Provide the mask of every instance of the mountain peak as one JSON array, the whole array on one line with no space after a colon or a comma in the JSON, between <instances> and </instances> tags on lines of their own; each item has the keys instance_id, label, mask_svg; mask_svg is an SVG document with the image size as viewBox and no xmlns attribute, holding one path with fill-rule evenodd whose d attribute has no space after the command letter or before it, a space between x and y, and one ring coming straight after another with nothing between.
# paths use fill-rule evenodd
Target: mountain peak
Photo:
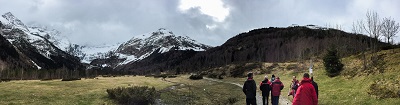
<instances>
[{"instance_id":1,"label":"mountain peak","mask_svg":"<svg viewBox=\"0 0 400 105\"><path fill-rule=\"evenodd\" d=\"M161 28L157 30L158 31L153 32L151 36L163 36L174 35L173 32L164 28Z\"/></svg>"},{"instance_id":2,"label":"mountain peak","mask_svg":"<svg viewBox=\"0 0 400 105\"><path fill-rule=\"evenodd\" d=\"M1 16L4 18L8 21L9 24L13 25L14 28L19 28L24 31L26 32L28 31L28 27L20 20L14 16L11 12L8 12L3 15Z\"/></svg>"},{"instance_id":3,"label":"mountain peak","mask_svg":"<svg viewBox=\"0 0 400 105\"><path fill-rule=\"evenodd\" d=\"M120 45L116 51L118 53L129 56L133 56L133 58L135 58L127 61L134 61L139 60L145 58L151 54L154 53L163 53L167 52L171 50L189 50L200 51L204 51L212 47L198 42L186 36L184 37L180 36L176 36L173 32L168 30L164 28L161 28L157 30L157 31L133 37L132 39Z\"/></svg>"}]
</instances>

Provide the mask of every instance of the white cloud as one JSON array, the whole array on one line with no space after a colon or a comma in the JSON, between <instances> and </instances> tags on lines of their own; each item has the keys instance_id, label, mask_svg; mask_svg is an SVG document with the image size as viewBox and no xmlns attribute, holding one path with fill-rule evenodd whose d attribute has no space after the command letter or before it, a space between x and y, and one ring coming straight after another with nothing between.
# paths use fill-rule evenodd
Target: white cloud
<instances>
[{"instance_id":1,"label":"white cloud","mask_svg":"<svg viewBox=\"0 0 400 105\"><path fill-rule=\"evenodd\" d=\"M212 30L218 27L217 26L216 24L215 24L211 25L207 25L205 26L209 29Z\"/></svg>"},{"instance_id":2,"label":"white cloud","mask_svg":"<svg viewBox=\"0 0 400 105\"><path fill-rule=\"evenodd\" d=\"M180 0L180 2L179 9L184 12L185 12L190 9L197 8L204 14L214 17L212 18L217 22L223 22L225 19L229 14L229 8L227 8L221 0Z\"/></svg>"}]
</instances>

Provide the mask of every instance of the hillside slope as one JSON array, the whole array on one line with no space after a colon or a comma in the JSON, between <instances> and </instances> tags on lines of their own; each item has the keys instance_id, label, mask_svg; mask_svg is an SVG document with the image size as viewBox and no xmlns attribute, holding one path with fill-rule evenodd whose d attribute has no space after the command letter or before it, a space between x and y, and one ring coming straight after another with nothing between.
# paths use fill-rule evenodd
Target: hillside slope
<instances>
[{"instance_id":1,"label":"hillside slope","mask_svg":"<svg viewBox=\"0 0 400 105\"><path fill-rule=\"evenodd\" d=\"M13 68L11 69L20 68L22 67L28 69L32 69L36 68L35 64L32 62L28 62L30 61L29 58L28 58L22 54L18 52L18 50L14 48L14 46L3 37L1 31L0 34L0 71L4 71L2 70Z\"/></svg>"},{"instance_id":2,"label":"hillside slope","mask_svg":"<svg viewBox=\"0 0 400 105\"><path fill-rule=\"evenodd\" d=\"M384 73L379 73L377 72L366 74L362 68L362 59L361 54L348 57L342 58L342 61L345 65L344 69L339 76L331 78L325 75L325 69L321 60L317 60L314 64L314 80L318 83L319 91L319 104L345 105L353 105L357 104L370 105L396 105L400 104L400 81L400 64L399 66L400 60L397 58L400 58L400 49L393 50L386 50L378 52L384 60ZM309 71L307 69L303 69L299 71L285 70L277 70L273 71L270 75L274 74L281 77L281 79L285 85L285 86L289 86L290 81L292 76L295 75L300 79L304 73ZM255 80L262 80L263 75L259 75ZM287 94L287 88L285 88L282 93ZM370 52L367 57L371 56Z\"/></svg>"},{"instance_id":3,"label":"hillside slope","mask_svg":"<svg viewBox=\"0 0 400 105\"><path fill-rule=\"evenodd\" d=\"M231 64L238 64L250 62L276 62L299 61L307 59L311 57L318 57L328 48L332 46L336 46L340 52L339 56L347 56L358 53L371 47L370 42L376 42L377 40L364 35L347 33L336 29L318 28L314 28L299 26L294 27L280 28L273 28L275 27L257 29L244 33L242 33L226 41L223 45L215 47L203 52L199 52L192 57L188 58L183 62L174 66L172 65L156 67L151 63L141 63L141 68L152 68L147 71L157 71L161 70L166 71L170 70L174 71L178 70L188 72L205 70L210 68L219 67ZM377 42L379 47L390 45L381 42ZM156 59L145 62L160 62ZM123 69L126 70L136 70L133 68L129 69ZM168 60L163 62L169 62Z\"/></svg>"},{"instance_id":4,"label":"hillside slope","mask_svg":"<svg viewBox=\"0 0 400 105\"><path fill-rule=\"evenodd\" d=\"M321 59L313 59L313 73L314 81L318 83L319 91L319 105L392 105L400 105L400 65L400 48L393 50L385 50L381 51L376 55L380 55L384 61L384 72L382 73L376 72L368 74L362 69L362 54L357 54L347 57L341 58L342 62L345 66L340 75L332 78L327 76ZM223 80L224 81L239 83L244 83L246 79L245 74L250 71L255 72L254 80L257 82L261 82L264 78L265 75L271 76L273 74L279 77L282 82L285 86L281 93L281 97L293 100L292 96L287 97L290 84L292 80L292 76L297 76L297 79L301 80L304 73L309 73L308 67L310 66L310 62L294 62L274 63L258 62L256 63L248 63L245 65L231 65L228 67L210 69L206 72L217 74L222 74L225 76ZM245 71L240 78L231 78L230 72L237 69L242 69ZM263 66L252 66L252 64L259 64ZM372 53L367 53L366 56L370 57ZM266 73L263 71L270 71Z\"/></svg>"}]
</instances>

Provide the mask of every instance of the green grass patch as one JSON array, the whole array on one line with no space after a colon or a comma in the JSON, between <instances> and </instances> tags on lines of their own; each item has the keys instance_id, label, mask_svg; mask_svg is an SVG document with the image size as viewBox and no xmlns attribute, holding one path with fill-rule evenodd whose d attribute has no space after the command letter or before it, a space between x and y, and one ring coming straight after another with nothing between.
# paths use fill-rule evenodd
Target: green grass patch
<instances>
[{"instance_id":1,"label":"green grass patch","mask_svg":"<svg viewBox=\"0 0 400 105\"><path fill-rule=\"evenodd\" d=\"M189 75L184 75L176 78L166 79L173 82L180 83L168 91L164 92L161 93L161 98L163 101L163 103L170 104L210 104L214 105L221 104L221 105L232 104L242 105L245 104L245 96L242 91L241 89L242 88L235 85L230 84L226 83L222 83L203 79L199 80L192 80L188 79Z\"/></svg>"},{"instance_id":2,"label":"green grass patch","mask_svg":"<svg viewBox=\"0 0 400 105\"><path fill-rule=\"evenodd\" d=\"M88 105L111 104L117 104L108 98L106 90L107 89L119 87L138 86L154 86L156 90L160 90L169 86L173 85L173 83L166 82L159 79L153 77L149 78L141 76L137 76L135 77L109 77L107 78L99 77L99 79L85 79L77 81L71 81L51 80L49 81L31 80L13 81L0 83L0 104L19 104L42 105L52 105L56 104L60 105L83 104Z\"/></svg>"},{"instance_id":3,"label":"green grass patch","mask_svg":"<svg viewBox=\"0 0 400 105\"><path fill-rule=\"evenodd\" d=\"M133 87L121 87L109 89L107 89L107 91L109 98L114 100L118 102L120 104L134 105L136 104L141 105L150 104L154 104L155 101L158 96L158 93L153 86L152 88L145 86L135 86Z\"/></svg>"}]
</instances>

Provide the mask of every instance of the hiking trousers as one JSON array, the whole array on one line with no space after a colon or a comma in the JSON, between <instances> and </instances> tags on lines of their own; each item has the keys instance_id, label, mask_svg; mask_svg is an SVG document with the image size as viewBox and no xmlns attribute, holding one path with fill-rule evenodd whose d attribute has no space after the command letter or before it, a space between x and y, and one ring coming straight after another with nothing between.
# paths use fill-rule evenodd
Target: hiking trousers
<instances>
[{"instance_id":1,"label":"hiking trousers","mask_svg":"<svg viewBox=\"0 0 400 105\"><path fill-rule=\"evenodd\" d=\"M272 105L278 105L279 101L279 96L272 96Z\"/></svg>"},{"instance_id":2,"label":"hiking trousers","mask_svg":"<svg viewBox=\"0 0 400 105\"><path fill-rule=\"evenodd\" d=\"M246 98L246 105L256 105L256 98L255 97L253 98Z\"/></svg>"},{"instance_id":3,"label":"hiking trousers","mask_svg":"<svg viewBox=\"0 0 400 105\"><path fill-rule=\"evenodd\" d=\"M269 101L268 97L269 99L269 95L265 96L261 96L264 98L262 98L263 102L263 105L268 105L268 99Z\"/></svg>"}]
</instances>

